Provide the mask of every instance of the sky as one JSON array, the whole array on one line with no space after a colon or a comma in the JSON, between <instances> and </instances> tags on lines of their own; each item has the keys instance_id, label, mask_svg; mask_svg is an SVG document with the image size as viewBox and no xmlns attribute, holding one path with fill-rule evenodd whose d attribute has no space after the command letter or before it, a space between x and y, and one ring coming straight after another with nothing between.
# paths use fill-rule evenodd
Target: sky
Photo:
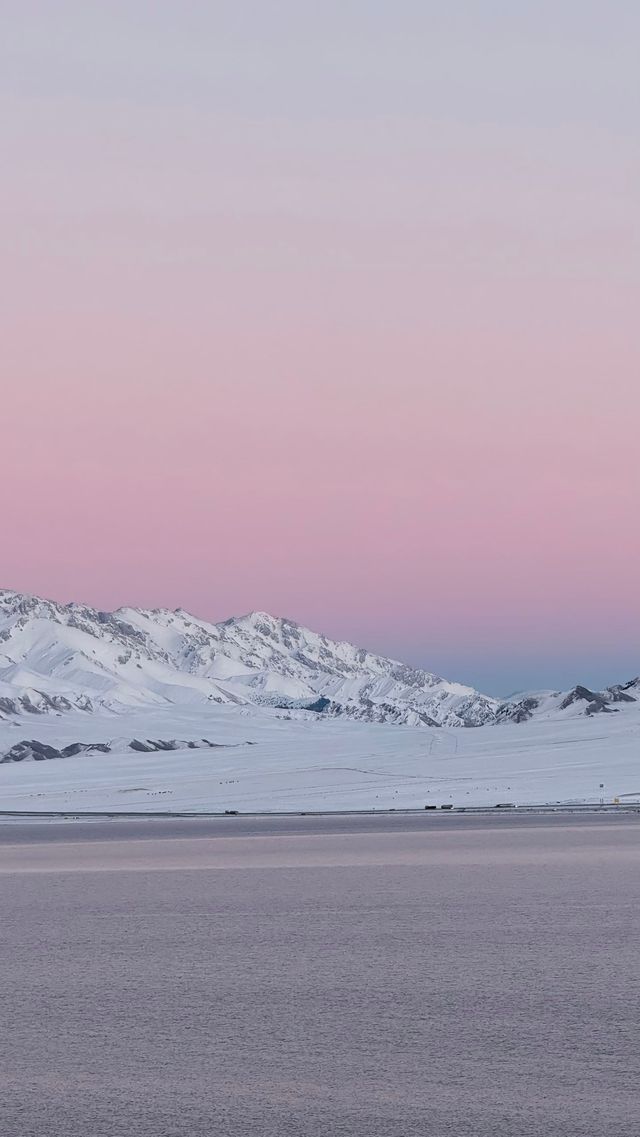
<instances>
[{"instance_id":1,"label":"sky","mask_svg":"<svg viewBox=\"0 0 640 1137\"><path fill-rule=\"evenodd\" d=\"M483 0L180 1L0 0L1 289L0 585L108 608L124 604L182 607L213 620L255 609L271 611L501 695L522 689L613 682L639 672L640 176L640 7L631 0Z\"/></svg>"}]
</instances>

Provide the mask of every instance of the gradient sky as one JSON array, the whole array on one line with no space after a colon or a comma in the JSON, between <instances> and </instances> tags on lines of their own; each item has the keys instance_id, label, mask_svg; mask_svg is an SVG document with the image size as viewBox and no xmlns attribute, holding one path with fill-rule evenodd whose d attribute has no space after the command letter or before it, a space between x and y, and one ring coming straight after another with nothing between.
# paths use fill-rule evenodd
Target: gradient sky
<instances>
[{"instance_id":1,"label":"gradient sky","mask_svg":"<svg viewBox=\"0 0 640 1137\"><path fill-rule=\"evenodd\" d=\"M2 304L0 584L108 608L122 604L181 606L215 620L258 607L495 691L619 680L639 672L640 200L640 8L636 2L451 0L282 0L108 0L3 0L0 70Z\"/></svg>"}]
</instances>

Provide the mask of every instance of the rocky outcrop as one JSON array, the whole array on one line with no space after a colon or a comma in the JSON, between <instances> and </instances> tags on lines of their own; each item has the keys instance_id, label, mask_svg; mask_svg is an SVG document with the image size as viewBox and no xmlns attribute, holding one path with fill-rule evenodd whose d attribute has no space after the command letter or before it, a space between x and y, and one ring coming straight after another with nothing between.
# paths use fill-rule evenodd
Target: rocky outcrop
<instances>
[{"instance_id":1,"label":"rocky outcrop","mask_svg":"<svg viewBox=\"0 0 640 1137\"><path fill-rule=\"evenodd\" d=\"M21 740L0 756L0 764L27 761L40 761L69 758L85 754L89 755L97 753L107 754L114 750L128 749L140 753L151 753L165 751L176 751L190 749L227 749L228 745L217 743L204 738L192 740L169 739L171 740L151 739L142 740L136 739L118 744L102 743L85 743L75 742L60 749L33 739L29 740Z\"/></svg>"}]
</instances>

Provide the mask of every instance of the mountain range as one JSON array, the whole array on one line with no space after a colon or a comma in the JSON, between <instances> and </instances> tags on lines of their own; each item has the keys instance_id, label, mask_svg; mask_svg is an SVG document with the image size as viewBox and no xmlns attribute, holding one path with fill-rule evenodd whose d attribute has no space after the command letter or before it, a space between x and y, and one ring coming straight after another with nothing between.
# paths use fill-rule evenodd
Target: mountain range
<instances>
[{"instance_id":1,"label":"mountain range","mask_svg":"<svg viewBox=\"0 0 640 1137\"><path fill-rule=\"evenodd\" d=\"M8 590L0 590L0 718L46 713L109 711L116 712L170 705L203 707L206 703L266 706L296 718L334 717L371 722L430 727L472 727L545 718L612 713L640 699L640 678L596 692L579 685L567 692L535 692L502 701L436 675L348 644L331 640L292 621L258 612L213 624L181 610L124 608L108 613L76 603L64 604Z\"/></svg>"}]
</instances>

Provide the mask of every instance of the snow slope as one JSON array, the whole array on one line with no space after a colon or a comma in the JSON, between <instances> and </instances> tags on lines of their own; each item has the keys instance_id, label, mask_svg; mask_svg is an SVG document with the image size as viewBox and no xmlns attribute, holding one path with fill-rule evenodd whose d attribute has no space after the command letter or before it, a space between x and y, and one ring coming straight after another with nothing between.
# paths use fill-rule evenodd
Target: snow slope
<instances>
[{"instance_id":1,"label":"snow slope","mask_svg":"<svg viewBox=\"0 0 640 1137\"><path fill-rule=\"evenodd\" d=\"M613 800L614 796L640 799L640 703L623 714L540 720L519 724L492 725L480 730L429 729L367 724L344 719L292 718L289 712L267 708L201 704L195 707L162 707L124 712L117 716L109 713L50 715L0 723L0 753L29 737L57 747L75 743L110 744L111 752L90 751L49 761L25 761L0 764L0 810L136 810L293 810L421 807L426 804L493 805L501 801L523 803ZM205 739L216 746L146 753L130 749L131 739Z\"/></svg>"}]
</instances>

